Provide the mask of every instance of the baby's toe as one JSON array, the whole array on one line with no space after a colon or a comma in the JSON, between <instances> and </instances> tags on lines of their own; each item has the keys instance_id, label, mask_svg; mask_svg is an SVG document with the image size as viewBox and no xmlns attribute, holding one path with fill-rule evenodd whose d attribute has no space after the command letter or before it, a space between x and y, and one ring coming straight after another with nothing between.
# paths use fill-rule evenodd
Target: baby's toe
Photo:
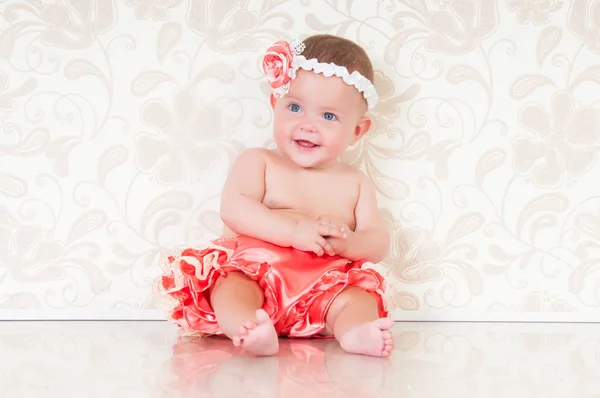
<instances>
[{"instance_id":1,"label":"baby's toe","mask_svg":"<svg viewBox=\"0 0 600 398\"><path fill-rule=\"evenodd\" d=\"M239 333L240 337L247 336L249 331L249 329L245 326L241 326L240 329Z\"/></svg>"},{"instance_id":2,"label":"baby's toe","mask_svg":"<svg viewBox=\"0 0 600 398\"><path fill-rule=\"evenodd\" d=\"M377 322L378 327L383 330L387 330L393 327L394 323L394 321L390 318L380 318Z\"/></svg>"},{"instance_id":3,"label":"baby's toe","mask_svg":"<svg viewBox=\"0 0 600 398\"><path fill-rule=\"evenodd\" d=\"M233 335L232 341L233 345L237 347L239 347L241 344L242 338L238 335L234 336Z\"/></svg>"},{"instance_id":4,"label":"baby's toe","mask_svg":"<svg viewBox=\"0 0 600 398\"><path fill-rule=\"evenodd\" d=\"M389 355L390 355L393 350L393 345L387 344L384 347L383 352L384 350L384 354Z\"/></svg>"},{"instance_id":5,"label":"baby's toe","mask_svg":"<svg viewBox=\"0 0 600 398\"><path fill-rule=\"evenodd\" d=\"M244 323L244 327L249 330L255 329L257 325L254 323L250 321L248 321Z\"/></svg>"},{"instance_id":6,"label":"baby's toe","mask_svg":"<svg viewBox=\"0 0 600 398\"><path fill-rule=\"evenodd\" d=\"M382 334L383 338L387 340L388 339L392 339L392 334L391 332L386 330L387 331L383 331Z\"/></svg>"}]
</instances>

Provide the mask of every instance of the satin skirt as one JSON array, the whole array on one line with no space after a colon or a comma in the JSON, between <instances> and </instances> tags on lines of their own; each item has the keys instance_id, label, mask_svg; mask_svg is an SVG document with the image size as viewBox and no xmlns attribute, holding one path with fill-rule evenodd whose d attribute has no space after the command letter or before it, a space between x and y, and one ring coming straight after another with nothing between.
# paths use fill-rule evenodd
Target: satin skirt
<instances>
[{"instance_id":1,"label":"satin skirt","mask_svg":"<svg viewBox=\"0 0 600 398\"><path fill-rule=\"evenodd\" d=\"M256 282L264 292L263 308L270 317L279 336L294 337L320 337L325 328L326 315L331 304L346 287L353 286L371 293L376 300L380 317L388 317L388 312L385 298L386 284L382 276L374 269L362 269L363 261L354 262L339 256L318 256L312 253L275 245L251 237L239 236L234 238L220 238L201 248L183 248L161 253L158 261L164 273L155 280L153 288L158 309L165 311L166 317L189 334L222 335L209 301L209 288L222 276L234 271L240 271Z\"/></svg>"}]
</instances>

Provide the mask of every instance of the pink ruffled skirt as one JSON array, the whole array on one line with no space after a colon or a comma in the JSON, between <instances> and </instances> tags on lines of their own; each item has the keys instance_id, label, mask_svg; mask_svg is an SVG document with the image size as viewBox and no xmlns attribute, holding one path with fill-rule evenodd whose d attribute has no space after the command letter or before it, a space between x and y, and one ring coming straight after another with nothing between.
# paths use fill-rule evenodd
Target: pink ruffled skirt
<instances>
[{"instance_id":1,"label":"pink ruffled skirt","mask_svg":"<svg viewBox=\"0 0 600 398\"><path fill-rule=\"evenodd\" d=\"M318 337L325 327L326 314L332 302L346 287L353 286L369 292L376 298L380 317L389 316L385 303L386 285L382 276L373 269L362 269L363 261L354 262L339 256L318 256L312 253L279 246L246 236L216 239L204 248L185 248L162 253L159 261L164 273L155 280L154 288L157 308L165 311L167 317L186 332L195 334L222 335L209 301L209 289L219 277L233 271L240 271L258 283L264 293L263 309L267 312L280 336L295 337Z\"/></svg>"}]
</instances>

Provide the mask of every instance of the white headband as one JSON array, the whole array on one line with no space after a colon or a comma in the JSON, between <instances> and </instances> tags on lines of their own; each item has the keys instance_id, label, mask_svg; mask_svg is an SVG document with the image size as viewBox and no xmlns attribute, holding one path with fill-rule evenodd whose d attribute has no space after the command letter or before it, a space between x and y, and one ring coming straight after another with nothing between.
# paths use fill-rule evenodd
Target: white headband
<instances>
[{"instance_id":1,"label":"white headband","mask_svg":"<svg viewBox=\"0 0 600 398\"><path fill-rule=\"evenodd\" d=\"M340 66L333 63L320 63L316 58L308 59L301 55L305 48L304 43L293 40L291 44L286 41L278 41L268 48L263 60L263 70L273 90L273 94L277 98L284 96L289 90L290 83L296 76L296 71L300 68L317 73L321 73L325 76L329 77L334 75L343 79L346 84L353 86L364 96L369 110L373 109L376 105L378 101L378 95L371 81L356 71L349 73L346 67Z\"/></svg>"}]
</instances>

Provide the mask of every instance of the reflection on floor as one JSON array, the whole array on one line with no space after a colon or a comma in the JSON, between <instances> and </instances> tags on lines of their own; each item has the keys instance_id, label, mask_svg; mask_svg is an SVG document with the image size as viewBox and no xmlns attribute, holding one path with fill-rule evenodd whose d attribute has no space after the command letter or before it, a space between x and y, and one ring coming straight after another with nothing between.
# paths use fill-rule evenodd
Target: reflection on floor
<instances>
[{"instance_id":1,"label":"reflection on floor","mask_svg":"<svg viewBox=\"0 0 600 398\"><path fill-rule=\"evenodd\" d=\"M282 340L280 355L269 358L252 358L235 349L228 340L219 338L194 338L178 336L176 330L165 322L0 322L0 395L4 398L65 398L154 397L167 398L200 397L362 397L389 397L448 398L490 397L499 398L544 397L600 397L600 325L532 324L398 323L394 328L396 350L388 360L346 354L331 340Z\"/></svg>"}]
</instances>

